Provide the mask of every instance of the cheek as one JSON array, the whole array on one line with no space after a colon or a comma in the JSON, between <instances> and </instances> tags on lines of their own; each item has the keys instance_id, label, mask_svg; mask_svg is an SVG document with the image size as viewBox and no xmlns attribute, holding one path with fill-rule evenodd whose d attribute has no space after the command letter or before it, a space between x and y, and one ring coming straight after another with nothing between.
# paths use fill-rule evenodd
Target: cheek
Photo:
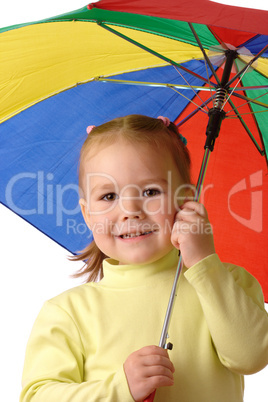
<instances>
[{"instance_id":1,"label":"cheek","mask_svg":"<svg viewBox=\"0 0 268 402\"><path fill-rule=\"evenodd\" d=\"M91 198L88 203L90 214L93 215L97 216L106 215L112 212L116 207L118 203L117 201L112 202L101 200L96 200L92 198Z\"/></svg>"},{"instance_id":2,"label":"cheek","mask_svg":"<svg viewBox=\"0 0 268 402\"><path fill-rule=\"evenodd\" d=\"M154 197L146 199L143 204L143 209L146 214L151 215L156 215L161 214L163 215L172 214L173 209L172 200L166 195L162 197Z\"/></svg>"},{"instance_id":3,"label":"cheek","mask_svg":"<svg viewBox=\"0 0 268 402\"><path fill-rule=\"evenodd\" d=\"M162 209L161 202L161 200L152 198L152 199L149 198L145 200L143 204L143 211L148 215L154 215L160 213Z\"/></svg>"},{"instance_id":4,"label":"cheek","mask_svg":"<svg viewBox=\"0 0 268 402\"><path fill-rule=\"evenodd\" d=\"M114 248L114 244L115 243L111 242L111 238L107 239L107 236L106 236L101 233L101 229L100 231L98 231L94 234L93 235L96 246L102 251L105 255L110 256Z\"/></svg>"},{"instance_id":5,"label":"cheek","mask_svg":"<svg viewBox=\"0 0 268 402\"><path fill-rule=\"evenodd\" d=\"M91 215L90 222L90 228L93 233L93 235L106 235L108 234L112 231L113 223L112 219L109 218L109 216L101 214L97 214L95 215Z\"/></svg>"}]
</instances>

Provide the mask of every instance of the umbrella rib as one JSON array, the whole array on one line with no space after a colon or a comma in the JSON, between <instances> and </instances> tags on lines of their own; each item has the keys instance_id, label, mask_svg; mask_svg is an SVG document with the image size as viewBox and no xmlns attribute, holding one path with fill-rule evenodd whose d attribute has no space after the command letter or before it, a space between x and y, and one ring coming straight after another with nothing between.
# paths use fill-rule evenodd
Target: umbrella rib
<instances>
[{"instance_id":1,"label":"umbrella rib","mask_svg":"<svg viewBox=\"0 0 268 402\"><path fill-rule=\"evenodd\" d=\"M200 40L194 28L192 23L188 23L189 26L203 54L205 60L209 66L214 77L217 82L218 86L219 85L221 84L219 78L216 73L212 64L206 53ZM210 78L208 72L207 70L208 80L210 83Z\"/></svg>"},{"instance_id":2,"label":"umbrella rib","mask_svg":"<svg viewBox=\"0 0 268 402\"><path fill-rule=\"evenodd\" d=\"M190 113L182 120L178 123L175 124L179 127L185 123L186 122L200 110L200 106L197 107L197 108ZM205 101L201 106L201 107L206 106L207 106L207 105L212 99L212 97L211 97ZM176 120L180 117L178 116L175 120Z\"/></svg>"},{"instance_id":3,"label":"umbrella rib","mask_svg":"<svg viewBox=\"0 0 268 402\"><path fill-rule=\"evenodd\" d=\"M230 93L229 93L227 98L222 106L221 110L225 109L224 108L224 107L234 92L237 86L238 86L242 79L245 74L250 66L248 65L247 67L239 77L238 81L237 82L234 87L234 89L233 87Z\"/></svg>"},{"instance_id":4,"label":"umbrella rib","mask_svg":"<svg viewBox=\"0 0 268 402\"><path fill-rule=\"evenodd\" d=\"M198 108L205 113L208 114L208 113L202 106L201 104L201 106L196 103L191 99L187 97L177 90L175 88L171 87L170 88L181 96L183 97L196 106L198 107L196 108ZM205 106L207 106L206 104Z\"/></svg>"},{"instance_id":5,"label":"umbrella rib","mask_svg":"<svg viewBox=\"0 0 268 402\"><path fill-rule=\"evenodd\" d=\"M172 88L172 87L181 89L192 90L196 89L200 91L202 90L207 91L209 91L209 88L199 86L195 86L178 84L165 83L149 82L138 81L128 80L116 79L106 78L105 76L101 76L99 77L95 77L94 80L97 81L107 82L111 82L119 84L136 85L144 86L159 87L165 87ZM200 98L202 102L204 101Z\"/></svg>"},{"instance_id":6,"label":"umbrella rib","mask_svg":"<svg viewBox=\"0 0 268 402\"><path fill-rule=\"evenodd\" d=\"M173 66L175 69L180 75L184 80L190 88L191 89L192 89L195 94L201 101L202 103L203 101L199 95L198 92L195 91L195 87L190 84L177 68L176 66ZM212 91L210 85L209 88L212 95ZM208 106L206 105L205 105L207 108L209 110Z\"/></svg>"},{"instance_id":7,"label":"umbrella rib","mask_svg":"<svg viewBox=\"0 0 268 402\"><path fill-rule=\"evenodd\" d=\"M267 89L268 87L268 85L261 85L263 86L258 86L242 87L242 86L238 88L236 88L236 91L243 91L250 90L263 89ZM232 91L234 89L232 88L228 88ZM262 94L261 96L263 96ZM256 97L255 99L257 99Z\"/></svg>"},{"instance_id":8,"label":"umbrella rib","mask_svg":"<svg viewBox=\"0 0 268 402\"><path fill-rule=\"evenodd\" d=\"M106 25L101 22L98 22L98 25L103 28L120 37L125 40L142 49L167 62L172 65L177 67L199 79L203 81L209 85L209 82L203 77L198 74L197 74L178 63L168 58L138 42L121 33ZM217 85L212 83L212 85L216 86Z\"/></svg>"},{"instance_id":9,"label":"umbrella rib","mask_svg":"<svg viewBox=\"0 0 268 402\"><path fill-rule=\"evenodd\" d=\"M264 155L264 150L262 150L254 137L250 130L241 116L238 111L236 107L230 98L228 101L233 109L234 112L240 121L244 128L247 133L255 146L261 155Z\"/></svg>"},{"instance_id":10,"label":"umbrella rib","mask_svg":"<svg viewBox=\"0 0 268 402\"><path fill-rule=\"evenodd\" d=\"M212 93L212 89L210 85L209 86L210 92L212 100L213 107L215 107L214 97ZM204 59L205 63L206 73L207 71L207 76L209 77L207 66L206 59Z\"/></svg>"},{"instance_id":11,"label":"umbrella rib","mask_svg":"<svg viewBox=\"0 0 268 402\"><path fill-rule=\"evenodd\" d=\"M257 105L261 106L268 109L268 104L266 104L262 102L260 102L255 99L248 98L247 96L239 94L235 92L232 95L236 97L240 98L247 101L247 103L253 103ZM262 96L267 94L268 92L262 95Z\"/></svg>"},{"instance_id":12,"label":"umbrella rib","mask_svg":"<svg viewBox=\"0 0 268 402\"><path fill-rule=\"evenodd\" d=\"M235 75L226 85L226 87L230 86L233 82L251 66L268 48L268 45L266 45L258 54L253 57L245 67L236 74Z\"/></svg>"},{"instance_id":13,"label":"umbrella rib","mask_svg":"<svg viewBox=\"0 0 268 402\"><path fill-rule=\"evenodd\" d=\"M265 93L260 95L252 99L251 99L244 103L238 106L237 105L237 109L239 109L241 107L251 103L252 102L257 99L263 96L268 94L268 92ZM227 111L226 114L230 113L231 112L233 111L231 110L229 111ZM267 112L267 110L263 111L260 112ZM255 113L257 112L253 112L251 113ZM246 89L248 89L247 87Z\"/></svg>"},{"instance_id":14,"label":"umbrella rib","mask_svg":"<svg viewBox=\"0 0 268 402\"><path fill-rule=\"evenodd\" d=\"M267 110L262 110L264 111L255 111L244 113L240 113L240 116L250 115L254 115L256 114L268 112ZM227 116L225 117L229 119L233 118L235 118L238 116L232 115L231 116ZM226 113L230 113L234 110L230 110L229 112Z\"/></svg>"}]
</instances>

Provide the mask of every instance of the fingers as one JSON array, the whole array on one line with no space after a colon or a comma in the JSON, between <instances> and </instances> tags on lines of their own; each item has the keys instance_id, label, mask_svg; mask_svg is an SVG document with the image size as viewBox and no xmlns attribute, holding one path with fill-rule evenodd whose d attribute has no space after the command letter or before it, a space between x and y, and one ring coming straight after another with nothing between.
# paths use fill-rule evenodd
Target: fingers
<instances>
[{"instance_id":1,"label":"fingers","mask_svg":"<svg viewBox=\"0 0 268 402\"><path fill-rule=\"evenodd\" d=\"M156 375L155 372L162 372L168 376L173 379L172 373L174 373L175 369L173 364L170 360L167 351L162 348L155 346L149 346L140 350L140 355L144 357L143 361L144 367L148 368L147 372L148 376Z\"/></svg>"},{"instance_id":2,"label":"fingers","mask_svg":"<svg viewBox=\"0 0 268 402\"><path fill-rule=\"evenodd\" d=\"M205 225L208 229L211 228L210 223L208 219L208 215L204 205L193 201L189 201L182 205L180 210L177 214L175 220L174 228L176 233L187 233L191 232L197 234L204 230Z\"/></svg>"},{"instance_id":3,"label":"fingers","mask_svg":"<svg viewBox=\"0 0 268 402\"><path fill-rule=\"evenodd\" d=\"M129 356L124 364L124 368L130 390L135 401L143 400L156 389L163 386L170 386L174 384L173 374L175 370L173 365L169 358L167 351L157 346L147 346L133 353Z\"/></svg>"},{"instance_id":4,"label":"fingers","mask_svg":"<svg viewBox=\"0 0 268 402\"><path fill-rule=\"evenodd\" d=\"M177 213L176 220L182 220L192 222L196 220L196 218L200 218L207 219L208 215L204 205L194 201L188 201L182 205L179 212Z\"/></svg>"},{"instance_id":5,"label":"fingers","mask_svg":"<svg viewBox=\"0 0 268 402\"><path fill-rule=\"evenodd\" d=\"M142 348L138 351L139 354L145 356L149 356L153 355L158 356L156 355L165 357L169 359L169 356L167 350L155 345L149 345L151 346L146 346Z\"/></svg>"},{"instance_id":6,"label":"fingers","mask_svg":"<svg viewBox=\"0 0 268 402\"><path fill-rule=\"evenodd\" d=\"M174 246L181 251L182 258L185 266L189 268L208 256L215 253L214 243L212 231L212 228L209 221L207 212L204 206L197 202L191 201L187 201L180 209L176 216L171 236L171 241Z\"/></svg>"}]
</instances>

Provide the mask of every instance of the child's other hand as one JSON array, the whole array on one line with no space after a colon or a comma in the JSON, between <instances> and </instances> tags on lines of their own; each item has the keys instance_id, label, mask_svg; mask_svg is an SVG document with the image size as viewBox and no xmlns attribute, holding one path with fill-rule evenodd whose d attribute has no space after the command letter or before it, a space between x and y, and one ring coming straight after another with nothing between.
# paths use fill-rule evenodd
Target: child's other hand
<instances>
[{"instance_id":1,"label":"child's other hand","mask_svg":"<svg viewBox=\"0 0 268 402\"><path fill-rule=\"evenodd\" d=\"M193 201L187 201L181 208L176 217L171 236L171 241L173 245L181 251L183 261L185 266L189 268L204 258L216 252L215 251L212 230L205 207L200 203Z\"/></svg>"},{"instance_id":2,"label":"child's other hand","mask_svg":"<svg viewBox=\"0 0 268 402\"><path fill-rule=\"evenodd\" d=\"M175 370L173 365L169 358L167 351L160 347L156 346L147 346L129 355L124 364L124 369L131 394L135 401L143 401L156 389L163 386L169 386L173 385L173 374Z\"/></svg>"}]
</instances>

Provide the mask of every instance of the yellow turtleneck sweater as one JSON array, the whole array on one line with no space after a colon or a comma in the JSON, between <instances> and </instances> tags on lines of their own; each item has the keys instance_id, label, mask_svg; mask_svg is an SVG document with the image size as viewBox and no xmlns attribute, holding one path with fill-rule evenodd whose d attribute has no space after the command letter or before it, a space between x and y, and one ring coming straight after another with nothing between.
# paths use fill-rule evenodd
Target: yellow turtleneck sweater
<instances>
[{"instance_id":1,"label":"yellow turtleneck sweater","mask_svg":"<svg viewBox=\"0 0 268 402\"><path fill-rule=\"evenodd\" d=\"M95 401L116 402L133 402L123 369L123 364L130 353L147 345L158 344L167 305L178 261L176 249L155 263L148 265L120 265L112 259L104 260L104 278L98 283L88 283L67 291L45 303L35 323L27 347L23 378L22 402L91 402ZM215 253L203 260L188 270L184 270L181 277L169 332L170 340L175 346L169 353L175 367L174 386L159 388L156 393L155 402L239 402L243 400L243 375L258 371L268 363L268 317L264 307L261 289L256 280L242 268L229 264L222 264Z\"/></svg>"}]
</instances>

